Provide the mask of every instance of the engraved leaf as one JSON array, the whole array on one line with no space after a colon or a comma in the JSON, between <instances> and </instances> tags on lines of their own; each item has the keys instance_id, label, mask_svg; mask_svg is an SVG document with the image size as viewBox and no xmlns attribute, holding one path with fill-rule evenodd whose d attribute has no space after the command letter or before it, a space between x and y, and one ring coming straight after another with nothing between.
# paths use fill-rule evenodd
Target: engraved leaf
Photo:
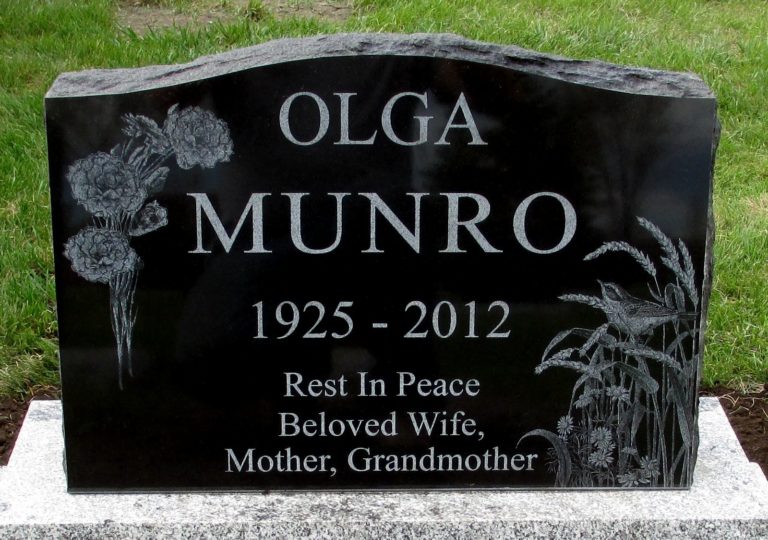
<instances>
[{"instance_id":1,"label":"engraved leaf","mask_svg":"<svg viewBox=\"0 0 768 540\"><path fill-rule=\"evenodd\" d=\"M667 307L671 309L675 309L679 310L677 303L677 299L679 296L679 287L674 284L670 283L665 286L664 292L664 303Z\"/></svg>"},{"instance_id":2,"label":"engraved leaf","mask_svg":"<svg viewBox=\"0 0 768 540\"><path fill-rule=\"evenodd\" d=\"M584 354L593 346L605 335L609 328L609 324L605 323L597 328L588 339L581 348L580 351Z\"/></svg>"},{"instance_id":3,"label":"engraved leaf","mask_svg":"<svg viewBox=\"0 0 768 540\"><path fill-rule=\"evenodd\" d=\"M684 331L675 338L667 347L665 351L666 354L671 355L676 348L681 345L684 340L690 336L690 334L688 331Z\"/></svg>"},{"instance_id":4,"label":"engraved leaf","mask_svg":"<svg viewBox=\"0 0 768 540\"><path fill-rule=\"evenodd\" d=\"M152 173L145 181L147 192L150 195L154 194L162 190L165 184L169 171L169 167L160 167Z\"/></svg>"},{"instance_id":5,"label":"engraved leaf","mask_svg":"<svg viewBox=\"0 0 768 540\"><path fill-rule=\"evenodd\" d=\"M123 133L131 137L149 136L155 133L159 133L160 129L155 121L145 116L129 113L122 116L122 119L125 125L122 129Z\"/></svg>"},{"instance_id":6,"label":"engraved leaf","mask_svg":"<svg viewBox=\"0 0 768 540\"><path fill-rule=\"evenodd\" d=\"M648 394L655 394L658 390L659 386L657 382L649 375L631 366L622 362L616 363L616 367L632 378L632 380Z\"/></svg>"},{"instance_id":7,"label":"engraved leaf","mask_svg":"<svg viewBox=\"0 0 768 540\"><path fill-rule=\"evenodd\" d=\"M129 113L122 116L123 123L125 124L122 131L134 140L127 144L129 148L133 142L142 139L138 147L129 157L128 162L137 167L146 163L146 161L152 154L167 154L170 149L168 139L155 121L148 117ZM141 154L137 154L137 150L141 150Z\"/></svg>"},{"instance_id":8,"label":"engraved leaf","mask_svg":"<svg viewBox=\"0 0 768 540\"><path fill-rule=\"evenodd\" d=\"M675 409L678 421L678 428L686 448L691 448L691 439L693 420L690 414L690 405L686 403L686 393L681 382L675 374L671 374L669 378L672 388L669 394L675 402Z\"/></svg>"},{"instance_id":9,"label":"engraved leaf","mask_svg":"<svg viewBox=\"0 0 768 540\"><path fill-rule=\"evenodd\" d=\"M670 468L673 472L679 465L682 459L688 454L689 448L684 445L681 445L677 452Z\"/></svg>"},{"instance_id":10,"label":"engraved leaf","mask_svg":"<svg viewBox=\"0 0 768 540\"><path fill-rule=\"evenodd\" d=\"M681 312L685 311L685 300L683 292L680 287L675 287L675 295L676 309Z\"/></svg>"},{"instance_id":11,"label":"engraved leaf","mask_svg":"<svg viewBox=\"0 0 768 540\"><path fill-rule=\"evenodd\" d=\"M663 301L663 298L658 293L653 290L650 284L647 284L647 286L650 296L655 300L660 303L664 302Z\"/></svg>"},{"instance_id":12,"label":"engraved leaf","mask_svg":"<svg viewBox=\"0 0 768 540\"><path fill-rule=\"evenodd\" d=\"M574 384L571 397L571 402L575 401L576 395L581 387L586 383L592 378L594 377L594 373L588 372L580 376Z\"/></svg>"},{"instance_id":13,"label":"engraved leaf","mask_svg":"<svg viewBox=\"0 0 768 540\"><path fill-rule=\"evenodd\" d=\"M570 330L565 330L558 333L550 342L544 351L542 355L542 359L544 359L548 356L552 349L560 343L572 333L577 329L572 329Z\"/></svg>"},{"instance_id":14,"label":"engraved leaf","mask_svg":"<svg viewBox=\"0 0 768 540\"><path fill-rule=\"evenodd\" d=\"M139 146L131 153L126 162L138 169L141 163L145 161L148 156L148 152L145 146Z\"/></svg>"},{"instance_id":15,"label":"engraved leaf","mask_svg":"<svg viewBox=\"0 0 768 540\"><path fill-rule=\"evenodd\" d=\"M647 409L641 402L641 390L639 386L637 386L634 393L635 397L632 407L633 410L632 419L631 435L633 440L637 433L644 417L646 416Z\"/></svg>"}]
</instances>

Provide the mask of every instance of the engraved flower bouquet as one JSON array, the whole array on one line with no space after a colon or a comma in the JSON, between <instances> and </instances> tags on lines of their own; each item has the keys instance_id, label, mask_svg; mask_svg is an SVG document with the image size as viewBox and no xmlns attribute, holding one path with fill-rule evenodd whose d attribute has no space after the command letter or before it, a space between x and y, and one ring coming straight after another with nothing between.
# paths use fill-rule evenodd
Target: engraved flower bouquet
<instances>
[{"instance_id":1,"label":"engraved flower bouquet","mask_svg":"<svg viewBox=\"0 0 768 540\"><path fill-rule=\"evenodd\" d=\"M73 270L87 281L109 285L111 323L116 343L119 387L123 388L123 371L127 368L129 375L133 374L131 358L133 328L136 318L134 299L139 271L144 263L130 244L130 239L156 230L168 224L167 210L155 200L146 201L163 189L170 169L165 165L173 156L180 169L190 169L197 165L203 168L213 168L217 163L228 161L232 153L232 142L227 125L209 111L196 107L180 109L176 103L169 109L162 127L146 116L127 114L122 117L124 133L128 139L112 148L110 152L96 152L74 162L69 168L66 176L75 200L92 215L91 223L66 241L63 254L71 261Z\"/></svg>"}]
</instances>

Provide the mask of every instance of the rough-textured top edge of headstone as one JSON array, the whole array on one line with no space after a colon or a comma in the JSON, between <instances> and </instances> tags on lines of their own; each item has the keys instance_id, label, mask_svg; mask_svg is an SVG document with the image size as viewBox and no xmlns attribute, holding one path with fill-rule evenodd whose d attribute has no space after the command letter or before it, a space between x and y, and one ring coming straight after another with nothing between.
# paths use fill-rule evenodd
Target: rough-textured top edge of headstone
<instances>
[{"instance_id":1,"label":"rough-textured top edge of headstone","mask_svg":"<svg viewBox=\"0 0 768 540\"><path fill-rule=\"evenodd\" d=\"M80 97L134 92L178 85L262 66L307 59L364 55L416 56L455 59L494 65L602 89L639 94L674 97L712 98L713 94L707 85L695 74L616 65L594 60L578 60L541 53L514 46L494 44L470 40L451 34L338 34L276 40L257 45L199 58L186 64L160 65L129 69L101 69L63 73L54 82L47 94L46 98Z\"/></svg>"}]
</instances>

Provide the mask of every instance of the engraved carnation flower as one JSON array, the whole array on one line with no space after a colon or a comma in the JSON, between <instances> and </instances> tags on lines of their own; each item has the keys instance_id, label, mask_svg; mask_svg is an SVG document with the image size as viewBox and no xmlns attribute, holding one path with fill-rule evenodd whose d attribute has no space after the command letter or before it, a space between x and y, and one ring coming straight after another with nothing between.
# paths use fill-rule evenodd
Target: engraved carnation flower
<instances>
[{"instance_id":1,"label":"engraved carnation flower","mask_svg":"<svg viewBox=\"0 0 768 540\"><path fill-rule=\"evenodd\" d=\"M79 160L70 166L67 175L74 197L86 210L98 217L118 216L122 213L131 214L140 208L146 196L146 191L132 168L120 159L110 154L102 152L97 152Z\"/></svg>"},{"instance_id":2,"label":"engraved carnation flower","mask_svg":"<svg viewBox=\"0 0 768 540\"><path fill-rule=\"evenodd\" d=\"M214 114L199 107L191 107L180 109L175 105L168 110L168 116L164 125L164 130L175 153L178 165L183 169L191 169L194 165L199 165L204 168L212 168L219 162L228 161L233 151L232 142L227 124L218 118Z\"/></svg>"},{"instance_id":3,"label":"engraved carnation flower","mask_svg":"<svg viewBox=\"0 0 768 540\"><path fill-rule=\"evenodd\" d=\"M151 232L168 224L167 210L156 201L153 201L149 203L135 215L130 225L129 234L132 236L139 236Z\"/></svg>"},{"instance_id":4,"label":"engraved carnation flower","mask_svg":"<svg viewBox=\"0 0 768 540\"><path fill-rule=\"evenodd\" d=\"M85 227L65 243L64 255L71 261L73 270L79 275L89 281L108 284L110 279L122 273L134 270L139 263L139 258L136 252L131 248L127 237L119 231L94 227Z\"/></svg>"}]
</instances>

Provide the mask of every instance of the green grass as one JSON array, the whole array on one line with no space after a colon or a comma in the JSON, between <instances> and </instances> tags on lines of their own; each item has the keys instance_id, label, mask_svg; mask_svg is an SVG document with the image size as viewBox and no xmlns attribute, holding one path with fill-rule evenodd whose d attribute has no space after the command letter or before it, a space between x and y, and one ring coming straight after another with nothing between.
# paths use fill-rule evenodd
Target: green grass
<instances>
[{"instance_id":1,"label":"green grass","mask_svg":"<svg viewBox=\"0 0 768 540\"><path fill-rule=\"evenodd\" d=\"M96 67L123 67L188 61L195 57L281 37L344 31L399 32L453 32L470 38L511 44L567 56L699 73L718 95L723 132L716 168L715 210L717 223L716 270L705 358L704 383L747 386L768 381L768 5L764 0L719 1L665 0L612 1L596 0L357 0L352 18L340 23L307 18L277 20L268 13L268 4L257 0L146 0L143 5L156 5L196 14L210 7L232 13L230 20L204 26L150 31L142 36L116 25L116 3L105 0L0 0L0 275L0 395L28 393L35 386L57 384L56 329L45 146L42 104L44 94L58 72Z\"/></svg>"}]
</instances>

